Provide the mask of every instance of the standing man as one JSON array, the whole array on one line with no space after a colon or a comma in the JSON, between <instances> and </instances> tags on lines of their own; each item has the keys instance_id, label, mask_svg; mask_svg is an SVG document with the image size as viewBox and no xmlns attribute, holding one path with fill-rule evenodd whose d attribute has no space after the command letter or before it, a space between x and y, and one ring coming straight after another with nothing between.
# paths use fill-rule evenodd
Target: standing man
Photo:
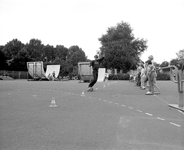
<instances>
[{"instance_id":1,"label":"standing man","mask_svg":"<svg viewBox=\"0 0 184 150\"><path fill-rule=\"evenodd\" d=\"M154 84L153 79L154 75L153 77L152 66L154 57L151 55L147 58L149 59L146 61L147 66L146 71L147 69L146 73L148 78L148 82L149 86L148 91L146 94L147 95L153 95L154 93Z\"/></svg>"},{"instance_id":2,"label":"standing man","mask_svg":"<svg viewBox=\"0 0 184 150\"><path fill-rule=\"evenodd\" d=\"M88 90L86 91L90 92L88 91L93 91L93 87L96 82L97 82L98 76L98 70L102 61L103 61L104 57L104 55L100 58L98 60L98 55L96 55L94 56L95 60L91 61L89 67L93 66L92 67L93 71L93 79L88 86Z\"/></svg>"}]
</instances>

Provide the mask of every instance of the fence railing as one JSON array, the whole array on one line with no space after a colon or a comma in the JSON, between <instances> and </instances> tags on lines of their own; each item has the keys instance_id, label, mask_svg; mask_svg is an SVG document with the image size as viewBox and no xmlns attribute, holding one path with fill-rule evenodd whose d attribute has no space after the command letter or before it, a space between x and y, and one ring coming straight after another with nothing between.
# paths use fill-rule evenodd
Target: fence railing
<instances>
[{"instance_id":1,"label":"fence railing","mask_svg":"<svg viewBox=\"0 0 184 150\"><path fill-rule=\"evenodd\" d=\"M9 76L13 78L14 79L28 79L28 72L26 71L12 71L4 70L0 70L0 76Z\"/></svg>"}]
</instances>

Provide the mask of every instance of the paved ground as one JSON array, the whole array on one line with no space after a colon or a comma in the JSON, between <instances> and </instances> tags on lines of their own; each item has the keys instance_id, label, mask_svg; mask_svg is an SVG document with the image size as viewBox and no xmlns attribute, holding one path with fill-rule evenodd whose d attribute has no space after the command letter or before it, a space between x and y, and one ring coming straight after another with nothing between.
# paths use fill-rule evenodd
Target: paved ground
<instances>
[{"instance_id":1,"label":"paved ground","mask_svg":"<svg viewBox=\"0 0 184 150\"><path fill-rule=\"evenodd\" d=\"M125 81L110 81L96 84L94 92L86 92L88 83L78 83L78 81L37 81L15 80L13 81L0 81L0 150L184 150L184 114L174 109L169 109L168 104L178 104L177 85L170 81L163 81L157 82L161 89L161 94L153 96L145 95L145 91L141 90L132 83ZM57 107L50 107L52 98L55 100Z\"/></svg>"}]
</instances>

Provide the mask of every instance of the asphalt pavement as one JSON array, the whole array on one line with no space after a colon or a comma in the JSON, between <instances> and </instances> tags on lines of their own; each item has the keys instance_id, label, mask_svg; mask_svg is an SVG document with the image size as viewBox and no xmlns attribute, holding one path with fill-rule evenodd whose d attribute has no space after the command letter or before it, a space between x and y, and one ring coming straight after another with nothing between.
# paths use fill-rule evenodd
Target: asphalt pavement
<instances>
[{"instance_id":1,"label":"asphalt pavement","mask_svg":"<svg viewBox=\"0 0 184 150\"><path fill-rule=\"evenodd\" d=\"M171 81L157 81L158 85L161 89L161 94L157 95L145 95L146 91L142 90L133 83L126 81L110 81L97 83L94 88L94 92L87 92L88 83L80 83L77 81L38 81L15 80L11 81L0 81L0 150L184 150L184 113L175 109L168 107L168 104L178 104L178 100L177 85ZM56 105L51 108L53 99Z\"/></svg>"}]
</instances>

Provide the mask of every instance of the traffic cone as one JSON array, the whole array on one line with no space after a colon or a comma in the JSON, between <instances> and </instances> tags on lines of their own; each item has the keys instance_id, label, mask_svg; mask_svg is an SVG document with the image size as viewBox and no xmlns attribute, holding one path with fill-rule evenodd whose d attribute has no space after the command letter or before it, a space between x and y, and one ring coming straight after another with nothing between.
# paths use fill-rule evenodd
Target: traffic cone
<instances>
[{"instance_id":1,"label":"traffic cone","mask_svg":"<svg viewBox=\"0 0 184 150\"><path fill-rule=\"evenodd\" d=\"M85 94L83 90L81 96L85 96Z\"/></svg>"},{"instance_id":2,"label":"traffic cone","mask_svg":"<svg viewBox=\"0 0 184 150\"><path fill-rule=\"evenodd\" d=\"M105 88L105 84L103 87Z\"/></svg>"},{"instance_id":3,"label":"traffic cone","mask_svg":"<svg viewBox=\"0 0 184 150\"><path fill-rule=\"evenodd\" d=\"M54 96L51 101L51 105L48 107L57 107L59 105L56 105L56 102Z\"/></svg>"}]
</instances>

